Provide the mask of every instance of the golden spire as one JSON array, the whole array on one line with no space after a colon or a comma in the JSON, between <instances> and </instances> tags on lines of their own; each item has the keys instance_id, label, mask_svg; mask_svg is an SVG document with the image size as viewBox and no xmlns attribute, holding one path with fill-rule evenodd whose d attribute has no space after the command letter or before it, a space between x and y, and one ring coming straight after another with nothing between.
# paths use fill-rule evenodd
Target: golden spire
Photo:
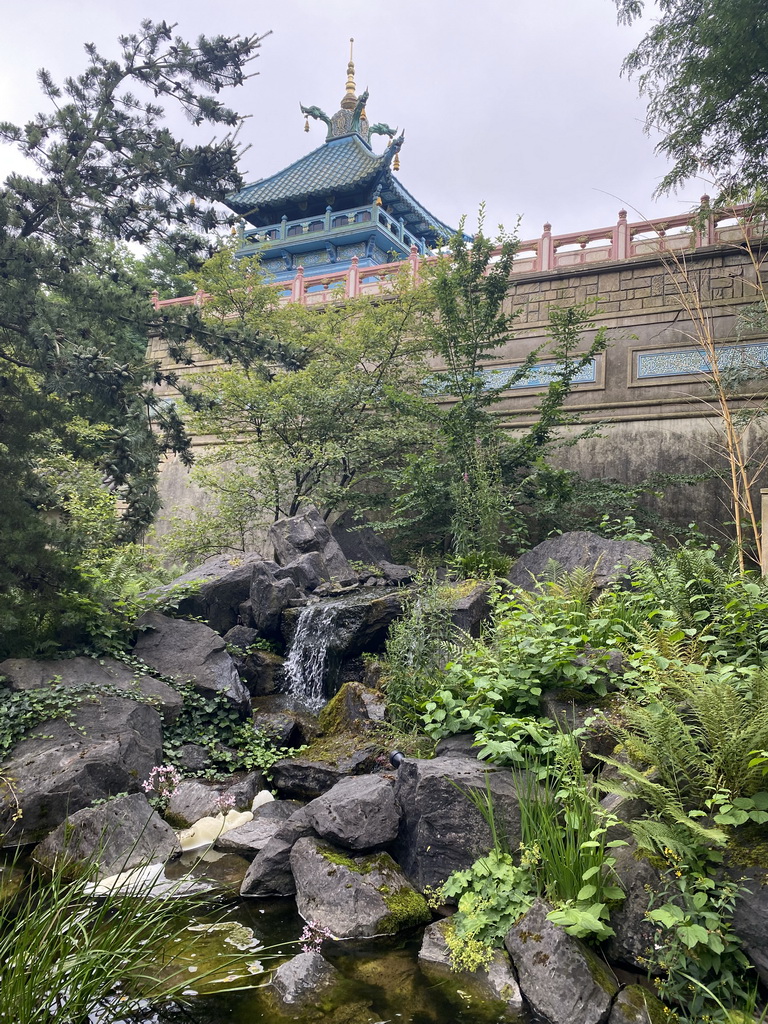
<instances>
[{"instance_id":1,"label":"golden spire","mask_svg":"<svg viewBox=\"0 0 768 1024\"><path fill-rule=\"evenodd\" d=\"M341 108L344 109L354 110L357 102L356 91L356 87L354 77L355 71L353 59L353 50L354 38L350 38L350 57L347 69L347 77L345 94L341 102Z\"/></svg>"}]
</instances>

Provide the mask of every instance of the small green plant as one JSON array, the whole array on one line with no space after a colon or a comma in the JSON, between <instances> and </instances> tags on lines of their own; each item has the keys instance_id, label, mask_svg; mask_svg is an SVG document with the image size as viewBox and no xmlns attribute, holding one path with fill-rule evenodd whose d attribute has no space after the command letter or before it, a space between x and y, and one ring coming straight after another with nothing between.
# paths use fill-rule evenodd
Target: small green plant
<instances>
[{"instance_id":1,"label":"small green plant","mask_svg":"<svg viewBox=\"0 0 768 1024\"><path fill-rule=\"evenodd\" d=\"M754 969L741 948L741 943L733 931L731 922L736 901L743 887L722 875L714 877L691 869L668 851L672 864L666 874L667 883L658 906L652 904L646 915L658 927L650 965L663 971L658 986L660 995L664 1000L683 1006L692 1019L729 1020L727 1007L750 1001L755 987Z\"/></svg>"}]
</instances>

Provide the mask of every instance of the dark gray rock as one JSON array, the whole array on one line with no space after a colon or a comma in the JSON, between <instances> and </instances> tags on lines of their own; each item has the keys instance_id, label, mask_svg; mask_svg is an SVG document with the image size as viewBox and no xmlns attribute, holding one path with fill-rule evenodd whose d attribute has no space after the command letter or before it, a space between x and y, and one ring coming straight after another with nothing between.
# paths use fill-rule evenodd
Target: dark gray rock
<instances>
[{"instance_id":1,"label":"dark gray rock","mask_svg":"<svg viewBox=\"0 0 768 1024\"><path fill-rule=\"evenodd\" d=\"M281 615L293 600L301 596L293 581L289 578L277 580L269 569L264 565L254 566L250 590L251 612L254 625L262 636L269 638L279 636Z\"/></svg>"},{"instance_id":2,"label":"dark gray rock","mask_svg":"<svg viewBox=\"0 0 768 1024\"><path fill-rule=\"evenodd\" d=\"M513 566L508 579L513 585L526 590L536 590L536 581L545 577L550 562L555 560L562 569L568 571L580 567L595 571L595 584L598 588L607 586L625 574L633 562L650 560L653 553L649 546L638 542L609 540L585 531L575 531L548 539L522 555Z\"/></svg>"},{"instance_id":3,"label":"dark gray rock","mask_svg":"<svg viewBox=\"0 0 768 1024\"><path fill-rule=\"evenodd\" d=\"M242 654L230 651L233 661L240 677L252 697L267 696L281 691L284 684L284 670L285 658L273 652L256 648ZM247 630L255 637L260 636L256 628ZM230 635L236 631L232 630L224 637L228 643ZM237 630L245 631L245 627L237 627ZM248 645L244 645L240 650L245 651Z\"/></svg>"},{"instance_id":4,"label":"dark gray rock","mask_svg":"<svg viewBox=\"0 0 768 1024\"><path fill-rule=\"evenodd\" d=\"M637 984L630 984L621 990L615 1000L607 1024L662 1024L670 1018L669 1011L654 994L645 987Z\"/></svg>"},{"instance_id":5,"label":"dark gray rock","mask_svg":"<svg viewBox=\"0 0 768 1024\"><path fill-rule=\"evenodd\" d=\"M313 761L299 757L277 761L271 770L274 790L282 797L303 800L311 800L326 792L346 776L362 775L372 771L377 767L377 758L380 748L376 746L370 746L353 752L333 763L321 761Z\"/></svg>"},{"instance_id":6,"label":"dark gray rock","mask_svg":"<svg viewBox=\"0 0 768 1024\"><path fill-rule=\"evenodd\" d=\"M493 845L490 831L481 814L459 788L486 794L486 777L493 797L497 826L504 829L511 849L516 849L521 839L520 816L515 777L508 771L491 769L472 758L445 756L433 760L407 759L398 767L395 788L395 798L401 813L401 825L393 848L393 854L412 884L422 892L426 886L438 886L455 870L467 868Z\"/></svg>"},{"instance_id":7,"label":"dark gray rock","mask_svg":"<svg viewBox=\"0 0 768 1024\"><path fill-rule=\"evenodd\" d=\"M309 506L303 513L297 516L274 523L270 529L268 539L274 548L276 561L282 566L286 566L302 555L315 551L321 555L329 578L342 585L357 582L358 575L349 563L337 541L333 538L327 525L314 506Z\"/></svg>"},{"instance_id":8,"label":"dark gray rock","mask_svg":"<svg viewBox=\"0 0 768 1024\"><path fill-rule=\"evenodd\" d=\"M737 900L733 916L733 930L743 944L744 950L754 965L763 983L768 984L768 871L761 867L747 867L731 866L730 874L743 885L746 891L742 892Z\"/></svg>"},{"instance_id":9,"label":"dark gray rock","mask_svg":"<svg viewBox=\"0 0 768 1024\"><path fill-rule=\"evenodd\" d=\"M291 869L295 880L297 909L306 922L314 922L328 929L336 938L358 938L395 934L402 929L426 923L431 916L423 896L413 890L391 857L385 853L355 857L313 837L304 837L296 842L290 854Z\"/></svg>"},{"instance_id":10,"label":"dark gray rock","mask_svg":"<svg viewBox=\"0 0 768 1024\"><path fill-rule=\"evenodd\" d=\"M274 576L277 580L289 578L299 590L310 592L316 589L322 583L331 581L329 570L322 555L317 551L311 551L295 558L284 566L275 570Z\"/></svg>"},{"instance_id":11,"label":"dark gray rock","mask_svg":"<svg viewBox=\"0 0 768 1024\"><path fill-rule=\"evenodd\" d=\"M586 945L546 919L551 907L539 899L505 937L505 944L516 970L521 991L535 1013L552 1024L604 1024L609 1015L618 986L605 965Z\"/></svg>"},{"instance_id":12,"label":"dark gray rock","mask_svg":"<svg viewBox=\"0 0 768 1024\"><path fill-rule=\"evenodd\" d=\"M342 780L326 793L311 802L307 807L309 820L317 834L323 838L346 848L359 851L380 846L391 842L397 835L399 823L399 814L395 804L393 783L382 776L368 775Z\"/></svg>"},{"instance_id":13,"label":"dark gray rock","mask_svg":"<svg viewBox=\"0 0 768 1024\"><path fill-rule=\"evenodd\" d=\"M209 765L211 760L209 751L206 747L199 744L183 744L179 749L176 758L176 762L183 772L188 773L193 773L204 771Z\"/></svg>"},{"instance_id":14,"label":"dark gray rock","mask_svg":"<svg viewBox=\"0 0 768 1024\"><path fill-rule=\"evenodd\" d=\"M618 741L608 721L603 713L603 708L608 708L610 699L601 699L591 695L561 689L544 692L539 700L541 716L552 719L563 732L579 733L576 740L581 751L582 766L586 772L592 772L603 763L599 758L612 755Z\"/></svg>"},{"instance_id":15,"label":"dark gray rock","mask_svg":"<svg viewBox=\"0 0 768 1024\"><path fill-rule=\"evenodd\" d=\"M240 893L244 896L271 896L294 895L295 885L290 863L290 854L293 847L299 839L312 835L313 831L305 808L298 808L258 853L248 869L241 885Z\"/></svg>"},{"instance_id":16,"label":"dark gray rock","mask_svg":"<svg viewBox=\"0 0 768 1024\"><path fill-rule=\"evenodd\" d=\"M277 746L283 748L303 746L307 740L302 724L301 716L294 713L287 709L272 712L256 709L252 717L254 729L264 734Z\"/></svg>"},{"instance_id":17,"label":"dark gray rock","mask_svg":"<svg viewBox=\"0 0 768 1024\"><path fill-rule=\"evenodd\" d=\"M649 958L654 948L655 925L645 917L655 894L654 904L659 905L658 893L664 889L664 883L659 872L646 858L637 856L635 843L631 842L628 846L616 848L612 853L616 860L614 868L619 883L626 893L625 901L611 911L611 926L615 933L607 942L606 953L612 961L626 964L644 971L652 970L652 962Z\"/></svg>"},{"instance_id":18,"label":"dark gray rock","mask_svg":"<svg viewBox=\"0 0 768 1024\"><path fill-rule=\"evenodd\" d=\"M331 526L331 534L339 544L347 560L370 565L391 562L391 551L385 539L360 517L346 510Z\"/></svg>"},{"instance_id":19,"label":"dark gray rock","mask_svg":"<svg viewBox=\"0 0 768 1024\"><path fill-rule=\"evenodd\" d=\"M428 926L425 930L418 957L419 965L423 973L430 979L440 984L443 991L448 978L462 991L462 997L485 1002L500 1002L504 1004L504 1021L514 1020L521 1017L523 1012L523 999L508 956L503 950L496 950L491 964L473 971L453 971L446 935L451 926L451 919L442 919Z\"/></svg>"},{"instance_id":20,"label":"dark gray rock","mask_svg":"<svg viewBox=\"0 0 768 1024\"><path fill-rule=\"evenodd\" d=\"M257 772L246 774L234 775L223 781L211 781L196 779L182 780L170 796L165 816L170 823L179 828L187 828L203 817L212 816L232 810L243 811L250 810L254 797L263 787L263 775Z\"/></svg>"},{"instance_id":21,"label":"dark gray rock","mask_svg":"<svg viewBox=\"0 0 768 1024\"><path fill-rule=\"evenodd\" d=\"M279 1000L287 1008L294 1009L302 1005L314 1006L317 1001L317 994L331 987L342 978L338 971L316 951L300 953L276 969L272 976L269 987Z\"/></svg>"},{"instance_id":22,"label":"dark gray rock","mask_svg":"<svg viewBox=\"0 0 768 1024\"><path fill-rule=\"evenodd\" d=\"M417 571L413 566L407 565L396 564L389 561L382 560L378 562L378 569L382 572L384 580L388 583L399 586L404 586L410 584L415 578Z\"/></svg>"},{"instance_id":23,"label":"dark gray rock","mask_svg":"<svg viewBox=\"0 0 768 1024\"><path fill-rule=\"evenodd\" d=\"M67 817L99 800L125 792L137 792L153 767L162 762L162 724L158 712L148 705L117 697L105 696L98 700L87 699L73 713L69 721L57 719L31 731L14 749L1 768L5 780L0 787L0 833L6 846L40 841ZM13 822L18 803L21 819Z\"/></svg>"},{"instance_id":24,"label":"dark gray rock","mask_svg":"<svg viewBox=\"0 0 768 1024\"><path fill-rule=\"evenodd\" d=\"M476 758L479 748L474 747L475 737L475 733L461 733L444 737L439 740L435 748L434 757L454 756Z\"/></svg>"},{"instance_id":25,"label":"dark gray rock","mask_svg":"<svg viewBox=\"0 0 768 1024\"><path fill-rule=\"evenodd\" d=\"M0 663L0 676L6 676L5 686L16 692L47 687L53 683L65 686L85 686L99 696L107 686L126 692L126 696L136 696L149 699L159 712L164 722L174 722L181 711L183 702L179 693L166 683L147 674L135 670L122 662L109 658L76 657L71 659L60 660L8 659Z\"/></svg>"},{"instance_id":26,"label":"dark gray rock","mask_svg":"<svg viewBox=\"0 0 768 1024\"><path fill-rule=\"evenodd\" d=\"M250 709L249 695L240 680L230 655L226 652L224 640L206 624L171 618L152 611L139 618L137 625L144 630L136 642L134 654L156 671L180 682L190 681L196 690L204 696L223 695L244 717Z\"/></svg>"},{"instance_id":27,"label":"dark gray rock","mask_svg":"<svg viewBox=\"0 0 768 1024\"><path fill-rule=\"evenodd\" d=\"M181 848L175 833L152 808L143 794L135 793L92 807L85 808L71 815L35 848L32 858L39 864L52 869L57 863L64 865L67 876L75 876L95 869L95 878L101 879L148 864L162 863L181 854Z\"/></svg>"},{"instance_id":28,"label":"dark gray rock","mask_svg":"<svg viewBox=\"0 0 768 1024\"><path fill-rule=\"evenodd\" d=\"M488 582L479 582L468 594L456 599L450 607L450 615L452 623L460 629L474 637L479 637L482 624L488 617L491 609L490 592L492 584Z\"/></svg>"},{"instance_id":29,"label":"dark gray rock","mask_svg":"<svg viewBox=\"0 0 768 1024\"><path fill-rule=\"evenodd\" d=\"M283 821L275 818L271 819L258 816L251 821L221 834L215 841L214 845L216 849L224 852L237 853L250 858L255 857L268 843L282 827Z\"/></svg>"},{"instance_id":30,"label":"dark gray rock","mask_svg":"<svg viewBox=\"0 0 768 1024\"><path fill-rule=\"evenodd\" d=\"M178 588L197 584L197 589L180 599L177 608L179 615L204 619L216 632L224 633L240 621L240 604L248 599L250 591L250 583L253 566L265 561L260 555L253 553L238 555L218 555L208 560L165 586L153 589L151 593L158 596L169 593Z\"/></svg>"}]
</instances>

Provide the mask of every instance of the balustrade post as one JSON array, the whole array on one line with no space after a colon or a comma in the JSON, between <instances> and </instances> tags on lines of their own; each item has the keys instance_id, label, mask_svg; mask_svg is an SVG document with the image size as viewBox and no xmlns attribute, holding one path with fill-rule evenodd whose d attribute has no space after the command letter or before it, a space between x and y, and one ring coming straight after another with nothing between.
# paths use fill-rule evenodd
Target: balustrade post
<instances>
[{"instance_id":1,"label":"balustrade post","mask_svg":"<svg viewBox=\"0 0 768 1024\"><path fill-rule=\"evenodd\" d=\"M410 247L410 253L408 258L410 265L412 279L414 283L417 283L419 279L419 269L420 259L417 245L413 242Z\"/></svg>"},{"instance_id":2,"label":"balustrade post","mask_svg":"<svg viewBox=\"0 0 768 1024\"><path fill-rule=\"evenodd\" d=\"M203 289L198 289L195 293L194 298L194 302L195 306L201 307L203 304L205 293Z\"/></svg>"},{"instance_id":3,"label":"balustrade post","mask_svg":"<svg viewBox=\"0 0 768 1024\"><path fill-rule=\"evenodd\" d=\"M331 226L331 222L332 206L328 205L325 211L325 231L329 231Z\"/></svg>"},{"instance_id":4,"label":"balustrade post","mask_svg":"<svg viewBox=\"0 0 768 1024\"><path fill-rule=\"evenodd\" d=\"M291 301L295 303L305 304L306 298L304 288L304 269L301 264L297 270L296 275L292 284L292 290Z\"/></svg>"},{"instance_id":5,"label":"balustrade post","mask_svg":"<svg viewBox=\"0 0 768 1024\"><path fill-rule=\"evenodd\" d=\"M543 224L543 233L538 247L534 266L536 270L544 271L553 269L554 263L554 249L550 223Z\"/></svg>"},{"instance_id":6,"label":"balustrade post","mask_svg":"<svg viewBox=\"0 0 768 1024\"><path fill-rule=\"evenodd\" d=\"M159 293L157 290L153 290L150 296L151 302L155 310L159 309Z\"/></svg>"},{"instance_id":7,"label":"balustrade post","mask_svg":"<svg viewBox=\"0 0 768 1024\"><path fill-rule=\"evenodd\" d=\"M356 298L359 294L359 259L356 255L351 258L351 264L346 276L345 298Z\"/></svg>"},{"instance_id":8,"label":"balustrade post","mask_svg":"<svg viewBox=\"0 0 768 1024\"><path fill-rule=\"evenodd\" d=\"M281 219L280 229L280 233L279 237L284 240L287 236L287 215L284 214Z\"/></svg>"},{"instance_id":9,"label":"balustrade post","mask_svg":"<svg viewBox=\"0 0 768 1024\"><path fill-rule=\"evenodd\" d=\"M631 251L631 242L626 210L623 209L619 211L619 219L613 233L610 258L616 260L624 260L630 257Z\"/></svg>"}]
</instances>

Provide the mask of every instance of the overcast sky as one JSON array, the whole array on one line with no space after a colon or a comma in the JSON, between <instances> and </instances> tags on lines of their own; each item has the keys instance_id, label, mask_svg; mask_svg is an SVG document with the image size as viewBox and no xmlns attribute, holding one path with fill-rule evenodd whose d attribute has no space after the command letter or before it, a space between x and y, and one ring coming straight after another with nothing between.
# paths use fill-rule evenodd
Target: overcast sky
<instances>
[{"instance_id":1,"label":"overcast sky","mask_svg":"<svg viewBox=\"0 0 768 1024\"><path fill-rule=\"evenodd\" d=\"M45 106L35 75L44 66L59 80L84 68L83 42L93 41L104 55L117 54L116 36L137 30L142 18L179 22L177 32L188 40L203 34L271 33L253 66L260 74L225 100L249 117L242 138L251 144L241 167L247 182L271 175L323 142L325 127L316 121L305 135L298 103L318 105L330 114L337 110L344 91L350 36L354 36L357 91L369 87L368 116L406 130L399 176L406 187L437 217L454 226L466 212L471 228L480 200L487 202L488 226L511 225L522 215L522 238L536 237L547 219L557 233L612 225L622 205L630 211L630 220L687 211L707 187L695 180L684 193L653 203L651 196L667 165L653 154L654 138L643 134L644 104L634 83L619 76L622 59L642 33L642 26L617 26L613 0L272 0L8 0L4 5L0 55L0 119L21 122ZM0 179L14 166L12 152L0 146ZM374 148L381 149L384 141L375 136Z\"/></svg>"}]
</instances>

